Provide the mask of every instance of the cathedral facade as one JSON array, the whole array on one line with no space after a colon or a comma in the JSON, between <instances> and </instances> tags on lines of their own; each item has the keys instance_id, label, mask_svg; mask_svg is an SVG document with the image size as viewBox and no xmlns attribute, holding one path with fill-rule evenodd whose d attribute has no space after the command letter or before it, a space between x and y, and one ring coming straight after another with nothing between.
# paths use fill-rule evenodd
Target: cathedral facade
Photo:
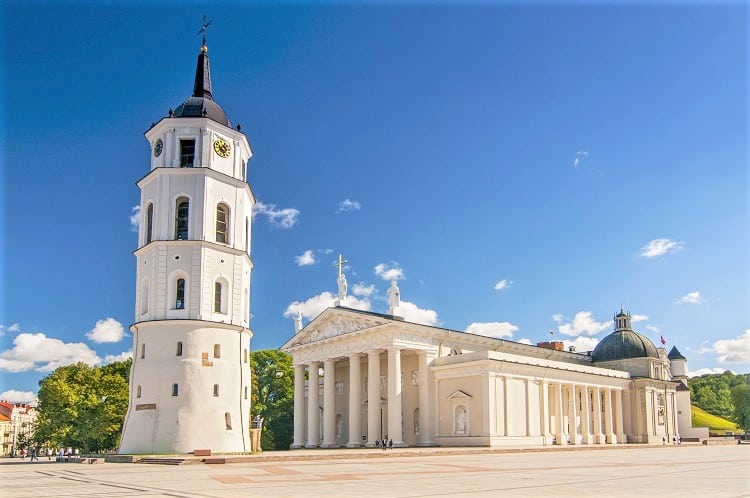
<instances>
[{"instance_id":1,"label":"cathedral facade","mask_svg":"<svg viewBox=\"0 0 750 498\"><path fill-rule=\"evenodd\" d=\"M129 402L119 452L129 454L158 453L188 453L199 448L219 452L251 452L249 433L251 388L249 361L251 331L249 327L250 282L252 263L250 256L252 208L255 201L247 179L247 168L252 152L246 136L237 128L232 128L223 109L213 100L208 51L204 41L197 63L193 93L183 103L144 133L151 149L150 172L136 183L141 191L139 244L134 253L137 260L135 322L130 329L133 334L133 361L130 377Z\"/></svg>"},{"instance_id":2,"label":"cathedral facade","mask_svg":"<svg viewBox=\"0 0 750 498\"><path fill-rule=\"evenodd\" d=\"M633 443L662 444L690 434L690 399L685 382L687 369L685 359L674 348L671 361L664 349L656 347L647 337L632 330L630 315L621 310L615 317L615 330L601 341L593 352L579 353L562 350L562 343L545 343L535 346L408 322L398 316L397 298L387 315L345 308L345 296L336 307L328 308L293 336L281 349L291 354L295 365L294 448L375 446L379 440L392 440L394 446L502 446L585 445Z\"/></svg>"}]
</instances>

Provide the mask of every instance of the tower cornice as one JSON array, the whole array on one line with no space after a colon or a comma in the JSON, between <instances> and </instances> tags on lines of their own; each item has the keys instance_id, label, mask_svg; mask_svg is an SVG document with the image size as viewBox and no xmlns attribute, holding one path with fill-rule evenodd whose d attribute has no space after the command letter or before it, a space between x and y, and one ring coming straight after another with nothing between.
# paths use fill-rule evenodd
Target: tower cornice
<instances>
[{"instance_id":1,"label":"tower cornice","mask_svg":"<svg viewBox=\"0 0 750 498\"><path fill-rule=\"evenodd\" d=\"M138 256L145 252L146 248L155 247L160 245L171 246L177 246L175 247L190 245L194 246L199 245L204 248L208 248L222 251L232 255L245 257L250 266L251 269L255 266L250 255L242 249L238 249L230 246L205 240L171 240L153 240L147 244L140 247L132 251L133 255Z\"/></svg>"},{"instance_id":2,"label":"tower cornice","mask_svg":"<svg viewBox=\"0 0 750 498\"><path fill-rule=\"evenodd\" d=\"M242 188L246 189L250 196L252 203L255 204L256 200L252 189L248 183L210 168L204 167L183 168L169 167L159 167L153 169L143 177L136 182L137 186L142 189L157 176L165 174L170 175L203 175L225 182L229 183L238 188Z\"/></svg>"}]
</instances>

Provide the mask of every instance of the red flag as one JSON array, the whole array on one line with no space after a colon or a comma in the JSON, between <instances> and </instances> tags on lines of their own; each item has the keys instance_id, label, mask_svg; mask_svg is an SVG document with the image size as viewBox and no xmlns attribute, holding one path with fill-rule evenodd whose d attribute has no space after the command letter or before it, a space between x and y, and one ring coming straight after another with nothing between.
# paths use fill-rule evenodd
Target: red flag
<instances>
[{"instance_id":1,"label":"red flag","mask_svg":"<svg viewBox=\"0 0 750 498\"><path fill-rule=\"evenodd\" d=\"M661 341L662 345L666 345L666 340L662 335L661 337Z\"/></svg>"}]
</instances>

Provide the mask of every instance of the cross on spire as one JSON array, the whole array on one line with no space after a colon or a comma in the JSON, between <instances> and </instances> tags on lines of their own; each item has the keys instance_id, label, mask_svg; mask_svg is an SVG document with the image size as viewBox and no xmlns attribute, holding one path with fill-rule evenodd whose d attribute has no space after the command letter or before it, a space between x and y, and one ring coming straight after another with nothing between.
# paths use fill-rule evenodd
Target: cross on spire
<instances>
[{"instance_id":1,"label":"cross on spire","mask_svg":"<svg viewBox=\"0 0 750 498\"><path fill-rule=\"evenodd\" d=\"M334 262L333 266L338 267L338 278L341 278L343 274L342 271L343 267L347 262L348 264L348 260L344 260L341 254L339 254L338 261Z\"/></svg>"},{"instance_id":2,"label":"cross on spire","mask_svg":"<svg viewBox=\"0 0 750 498\"><path fill-rule=\"evenodd\" d=\"M206 35L207 29L213 21L207 19L207 17L204 13L203 17L203 21L201 29L199 30L197 34L202 35L202 47L206 47Z\"/></svg>"}]
</instances>

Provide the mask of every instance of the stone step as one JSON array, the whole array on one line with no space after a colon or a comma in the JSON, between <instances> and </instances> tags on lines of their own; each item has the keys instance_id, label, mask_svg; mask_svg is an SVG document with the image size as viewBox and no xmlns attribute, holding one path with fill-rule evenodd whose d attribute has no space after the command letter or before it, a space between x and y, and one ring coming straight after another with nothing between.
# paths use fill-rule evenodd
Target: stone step
<instances>
[{"instance_id":1,"label":"stone step","mask_svg":"<svg viewBox=\"0 0 750 498\"><path fill-rule=\"evenodd\" d=\"M151 464L174 465L180 465L185 464L187 460L183 458L161 458L155 457L157 458L144 458L140 459L139 463L146 464Z\"/></svg>"}]
</instances>

